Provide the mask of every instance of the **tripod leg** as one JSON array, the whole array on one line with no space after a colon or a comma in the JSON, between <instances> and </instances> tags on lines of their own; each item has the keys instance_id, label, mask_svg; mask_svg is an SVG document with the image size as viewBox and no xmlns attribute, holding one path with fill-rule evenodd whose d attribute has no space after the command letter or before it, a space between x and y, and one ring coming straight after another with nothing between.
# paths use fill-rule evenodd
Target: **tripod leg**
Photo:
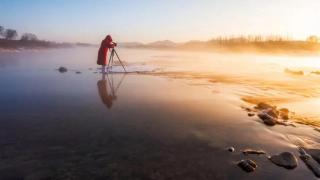
<instances>
[{"instance_id":1,"label":"tripod leg","mask_svg":"<svg viewBox=\"0 0 320 180\"><path fill-rule=\"evenodd\" d=\"M114 49L114 53L115 53L117 57L125 72L127 72L125 67L120 58L118 55L118 54Z\"/></svg>"},{"instance_id":2,"label":"tripod leg","mask_svg":"<svg viewBox=\"0 0 320 180\"><path fill-rule=\"evenodd\" d=\"M110 55L108 67L108 72L110 68L112 71L112 69L114 57L114 49L112 49Z\"/></svg>"},{"instance_id":3,"label":"tripod leg","mask_svg":"<svg viewBox=\"0 0 320 180\"><path fill-rule=\"evenodd\" d=\"M111 60L113 56L113 53L111 51L108 61L107 71L109 74L109 71Z\"/></svg>"},{"instance_id":4,"label":"tripod leg","mask_svg":"<svg viewBox=\"0 0 320 180\"><path fill-rule=\"evenodd\" d=\"M111 64L112 65L111 68L113 68L114 62L114 48L113 50L112 53L113 51Z\"/></svg>"}]
</instances>

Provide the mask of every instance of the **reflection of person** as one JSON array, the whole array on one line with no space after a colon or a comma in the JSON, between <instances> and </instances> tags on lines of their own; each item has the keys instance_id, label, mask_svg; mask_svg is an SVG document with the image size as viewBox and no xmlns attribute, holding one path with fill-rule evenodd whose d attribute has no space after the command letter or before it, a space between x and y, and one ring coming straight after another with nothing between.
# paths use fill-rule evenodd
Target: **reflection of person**
<instances>
[{"instance_id":1,"label":"reflection of person","mask_svg":"<svg viewBox=\"0 0 320 180\"><path fill-rule=\"evenodd\" d=\"M113 93L112 87L110 87L110 91L111 91L109 95L108 90L108 82L105 78L105 74L102 74L102 79L97 82L98 89L99 95L102 101L106 106L109 110L111 108L113 104L113 100L117 99L116 98L116 97Z\"/></svg>"},{"instance_id":2,"label":"reflection of person","mask_svg":"<svg viewBox=\"0 0 320 180\"><path fill-rule=\"evenodd\" d=\"M105 39L101 42L101 45L98 52L97 64L100 65L102 65L102 72L105 73L105 68L108 62L107 61L107 53L109 48L113 48L118 45L117 44L113 42L112 37L109 35L107 35Z\"/></svg>"}]
</instances>

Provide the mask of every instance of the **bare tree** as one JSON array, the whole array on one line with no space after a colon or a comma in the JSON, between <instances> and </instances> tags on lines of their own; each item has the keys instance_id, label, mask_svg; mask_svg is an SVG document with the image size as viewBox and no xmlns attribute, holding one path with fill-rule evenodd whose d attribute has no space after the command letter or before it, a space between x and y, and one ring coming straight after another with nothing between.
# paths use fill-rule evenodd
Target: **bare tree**
<instances>
[{"instance_id":1,"label":"bare tree","mask_svg":"<svg viewBox=\"0 0 320 180\"><path fill-rule=\"evenodd\" d=\"M0 26L0 37L3 36L4 36L4 27L2 26Z\"/></svg>"},{"instance_id":2,"label":"bare tree","mask_svg":"<svg viewBox=\"0 0 320 180\"><path fill-rule=\"evenodd\" d=\"M21 39L19 40L24 41L37 41L38 39L36 35L31 33L24 33L21 37Z\"/></svg>"},{"instance_id":3,"label":"bare tree","mask_svg":"<svg viewBox=\"0 0 320 180\"><path fill-rule=\"evenodd\" d=\"M307 42L313 43L317 43L320 42L320 40L317 36L311 35L313 36L309 36L307 39Z\"/></svg>"},{"instance_id":4,"label":"bare tree","mask_svg":"<svg viewBox=\"0 0 320 180\"><path fill-rule=\"evenodd\" d=\"M16 39L16 38L18 35L17 31L12 29L6 29L5 34L5 38L8 40L12 40Z\"/></svg>"}]
</instances>

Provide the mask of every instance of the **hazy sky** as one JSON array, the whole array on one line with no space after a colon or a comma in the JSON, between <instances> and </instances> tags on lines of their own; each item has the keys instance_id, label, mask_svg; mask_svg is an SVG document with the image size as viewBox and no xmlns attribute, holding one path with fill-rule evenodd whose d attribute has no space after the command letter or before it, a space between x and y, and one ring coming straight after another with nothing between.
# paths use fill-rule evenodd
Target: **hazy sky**
<instances>
[{"instance_id":1,"label":"hazy sky","mask_svg":"<svg viewBox=\"0 0 320 180\"><path fill-rule=\"evenodd\" d=\"M35 33L39 38L50 40L72 42L81 42L98 43L108 33L112 34L116 41L135 41L148 42L168 39L176 41L199 40L207 40L219 35L241 35L256 34L269 35L274 34L288 36L299 39L303 39L311 34L320 35L320 0L0 0L0 24L6 28L10 28L17 29L19 33L28 32Z\"/></svg>"}]
</instances>

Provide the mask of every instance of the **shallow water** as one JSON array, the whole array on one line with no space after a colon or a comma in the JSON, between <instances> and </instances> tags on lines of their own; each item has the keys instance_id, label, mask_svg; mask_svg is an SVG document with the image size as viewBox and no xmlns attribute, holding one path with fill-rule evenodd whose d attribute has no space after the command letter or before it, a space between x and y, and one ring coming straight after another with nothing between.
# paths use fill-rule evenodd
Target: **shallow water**
<instances>
[{"instance_id":1,"label":"shallow water","mask_svg":"<svg viewBox=\"0 0 320 180\"><path fill-rule=\"evenodd\" d=\"M297 169L289 170L273 165L266 157L253 155L245 156L240 151L246 148L262 149L273 155L287 150L298 155L296 146L300 145L317 146L319 142L319 133L313 129L317 124L309 124L308 120L316 121L319 116L317 109L319 94L319 76L309 73L320 68L318 61L319 57L297 57L250 55L246 54L219 54L199 52L184 52L130 49L118 49L118 53L129 69L142 72L125 74L119 73L104 75L99 73L95 64L96 48L75 48L0 54L0 119L1 123L0 130L0 179L20 178L25 179L211 179L311 179L316 178L300 160ZM304 117L309 117L303 125L266 127L257 117L249 118L241 107L252 107L258 101L266 101L281 107L286 107ZM248 174L237 167L236 162L245 158L251 158L257 162L258 168L254 173ZM285 68L305 71L305 75L300 76L283 73ZM70 69L65 73L60 73L56 70L60 65ZM232 154L225 149L233 145L237 150ZM114 71L120 71L122 67L115 67Z\"/></svg>"}]
</instances>

